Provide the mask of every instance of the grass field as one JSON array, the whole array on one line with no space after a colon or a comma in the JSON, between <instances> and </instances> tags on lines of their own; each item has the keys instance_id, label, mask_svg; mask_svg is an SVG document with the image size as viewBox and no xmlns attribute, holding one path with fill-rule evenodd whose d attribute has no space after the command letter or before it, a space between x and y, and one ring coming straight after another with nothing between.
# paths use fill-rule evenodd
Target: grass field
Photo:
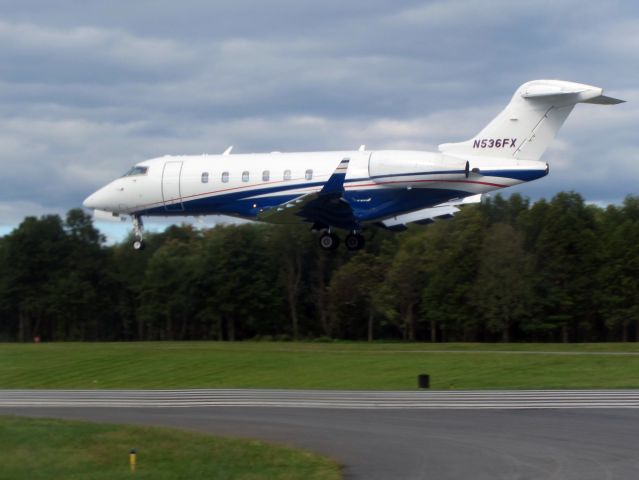
<instances>
[{"instance_id":1,"label":"grass field","mask_svg":"<svg viewBox=\"0 0 639 480\"><path fill-rule=\"evenodd\" d=\"M191 342L142 342L138 343L84 343L0 344L0 388L240 388L405 389L416 388L416 375L423 373L431 374L431 385L433 389L546 388L639 388L639 344L454 344L349 343Z\"/></svg>"},{"instance_id":2,"label":"grass field","mask_svg":"<svg viewBox=\"0 0 639 480\"><path fill-rule=\"evenodd\" d=\"M270 479L340 479L341 475L338 466L328 459L293 449L273 446L258 441L226 439L171 429L77 422L45 419L33 419L14 417L0 417L0 480L77 479L87 480L148 479L200 479L204 478L249 480ZM134 474L130 472L128 452L132 447L137 449L137 466Z\"/></svg>"}]
</instances>

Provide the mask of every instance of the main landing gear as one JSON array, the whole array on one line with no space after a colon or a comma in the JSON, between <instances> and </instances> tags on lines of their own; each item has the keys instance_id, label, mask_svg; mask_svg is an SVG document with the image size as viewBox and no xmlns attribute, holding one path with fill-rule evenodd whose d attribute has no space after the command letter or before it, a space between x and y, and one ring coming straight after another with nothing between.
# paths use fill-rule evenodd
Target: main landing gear
<instances>
[{"instance_id":1,"label":"main landing gear","mask_svg":"<svg viewBox=\"0 0 639 480\"><path fill-rule=\"evenodd\" d=\"M143 238L143 222L141 216L137 215L133 215L132 218L135 236L136 238L133 244L133 248L138 251L145 249L145 244Z\"/></svg>"},{"instance_id":2,"label":"main landing gear","mask_svg":"<svg viewBox=\"0 0 639 480\"><path fill-rule=\"evenodd\" d=\"M338 248L340 240L336 234L330 232L326 232L321 235L319 239L319 243L320 247L326 250L335 250Z\"/></svg>"},{"instance_id":3,"label":"main landing gear","mask_svg":"<svg viewBox=\"0 0 639 480\"><path fill-rule=\"evenodd\" d=\"M358 232L353 232L346 236L345 240L345 244L348 250L352 251L356 251L362 249L365 244L365 240L362 234Z\"/></svg>"},{"instance_id":4,"label":"main landing gear","mask_svg":"<svg viewBox=\"0 0 639 480\"><path fill-rule=\"evenodd\" d=\"M334 250L338 248L340 240L338 236L330 231L326 231L320 236L319 241L320 247L326 250ZM346 248L350 251L354 251L362 249L365 244L365 240L362 234L355 231L345 237L345 242Z\"/></svg>"}]
</instances>

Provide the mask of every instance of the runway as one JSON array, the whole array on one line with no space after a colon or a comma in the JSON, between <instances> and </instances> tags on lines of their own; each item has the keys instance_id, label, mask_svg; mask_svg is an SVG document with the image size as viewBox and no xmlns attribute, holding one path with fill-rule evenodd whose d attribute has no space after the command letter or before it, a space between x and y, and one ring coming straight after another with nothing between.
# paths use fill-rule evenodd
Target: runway
<instances>
[{"instance_id":1,"label":"runway","mask_svg":"<svg viewBox=\"0 0 639 480\"><path fill-rule=\"evenodd\" d=\"M231 389L191 389L187 390L0 390L0 406L12 406L99 407L128 407L147 408L170 407L268 407L291 408L385 409L528 409L591 408L639 408L639 390L539 390L505 391L340 391L306 390Z\"/></svg>"},{"instance_id":2,"label":"runway","mask_svg":"<svg viewBox=\"0 0 639 480\"><path fill-rule=\"evenodd\" d=\"M345 477L349 479L603 479L639 478L639 450L635 447L639 423L639 393L631 390L607 391L534 391L446 392L425 391L399 392L256 390L180 390L108 391L0 390L0 413L124 423L161 425L197 430L215 434L253 438L295 446L331 456L344 465Z\"/></svg>"}]
</instances>

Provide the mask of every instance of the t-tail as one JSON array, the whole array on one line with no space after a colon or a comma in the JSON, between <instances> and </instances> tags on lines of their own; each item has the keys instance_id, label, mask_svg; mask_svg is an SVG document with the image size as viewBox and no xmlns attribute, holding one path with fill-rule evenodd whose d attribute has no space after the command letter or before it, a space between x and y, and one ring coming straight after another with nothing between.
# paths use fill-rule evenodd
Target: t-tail
<instances>
[{"instance_id":1,"label":"t-tail","mask_svg":"<svg viewBox=\"0 0 639 480\"><path fill-rule=\"evenodd\" d=\"M518 88L507 107L472 139L458 143L448 143L439 145L439 150L447 155L463 157L491 157L538 161L554 138L557 132L577 103L610 104L618 104L624 101L603 95L603 88L561 80L535 80L526 83Z\"/></svg>"}]
</instances>

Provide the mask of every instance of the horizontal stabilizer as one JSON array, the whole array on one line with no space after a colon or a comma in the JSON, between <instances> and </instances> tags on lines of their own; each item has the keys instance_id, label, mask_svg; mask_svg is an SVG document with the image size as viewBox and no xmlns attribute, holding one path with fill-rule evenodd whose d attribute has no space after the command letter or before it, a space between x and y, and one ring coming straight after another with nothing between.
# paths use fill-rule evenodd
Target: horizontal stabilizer
<instances>
[{"instance_id":1,"label":"horizontal stabilizer","mask_svg":"<svg viewBox=\"0 0 639 480\"><path fill-rule=\"evenodd\" d=\"M625 101L603 95L603 88L571 82L551 81L534 81L527 84L522 87L521 97L528 99L547 99L550 101L559 101L562 97L573 98L572 103L610 104L610 105L622 103Z\"/></svg>"},{"instance_id":2,"label":"horizontal stabilizer","mask_svg":"<svg viewBox=\"0 0 639 480\"><path fill-rule=\"evenodd\" d=\"M578 89L564 90L559 87L537 86L532 86L527 89L521 93L521 97L532 99L537 98L541 98L572 95L578 94L586 91L586 89Z\"/></svg>"},{"instance_id":3,"label":"horizontal stabilizer","mask_svg":"<svg viewBox=\"0 0 639 480\"><path fill-rule=\"evenodd\" d=\"M625 103L625 100L623 100L607 96L601 95L600 96L584 101L583 103L599 104L604 105L613 105L623 103Z\"/></svg>"}]
</instances>

